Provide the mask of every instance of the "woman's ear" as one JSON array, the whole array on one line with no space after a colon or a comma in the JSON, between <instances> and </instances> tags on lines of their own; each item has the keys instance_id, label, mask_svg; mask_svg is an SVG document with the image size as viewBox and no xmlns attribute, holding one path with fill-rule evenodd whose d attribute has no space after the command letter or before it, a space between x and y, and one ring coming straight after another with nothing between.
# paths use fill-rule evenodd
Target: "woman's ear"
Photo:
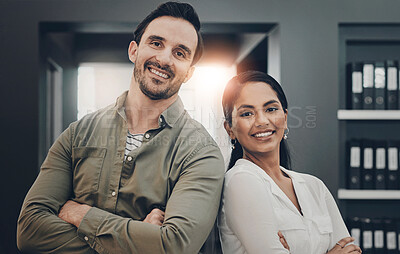
<instances>
[{"instance_id":1,"label":"woman's ear","mask_svg":"<svg viewBox=\"0 0 400 254\"><path fill-rule=\"evenodd\" d=\"M288 127L287 122L288 111L289 110L285 109L285 114L284 112L285 118L285 129L289 128Z\"/></svg>"},{"instance_id":2,"label":"woman's ear","mask_svg":"<svg viewBox=\"0 0 400 254\"><path fill-rule=\"evenodd\" d=\"M231 127L227 121L224 122L224 127L228 134L231 140L232 139L236 139L236 138L233 132Z\"/></svg>"}]
</instances>

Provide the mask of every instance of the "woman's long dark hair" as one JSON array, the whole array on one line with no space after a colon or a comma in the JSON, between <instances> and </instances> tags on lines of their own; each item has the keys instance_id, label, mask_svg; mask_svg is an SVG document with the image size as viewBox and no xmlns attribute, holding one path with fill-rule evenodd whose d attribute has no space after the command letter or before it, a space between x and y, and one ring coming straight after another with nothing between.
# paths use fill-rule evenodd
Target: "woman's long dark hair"
<instances>
[{"instance_id":1,"label":"woman's long dark hair","mask_svg":"<svg viewBox=\"0 0 400 254\"><path fill-rule=\"evenodd\" d=\"M286 97L280 84L272 77L262 72L256 71L248 71L241 73L230 80L225 88L222 100L222 104L225 118L225 121L232 127L232 113L235 101L236 101L243 87L249 82L263 82L269 85L275 92L282 106L284 111L287 112L288 105ZM288 169L291 169L291 161L288 146L286 140L282 139L280 143L280 149L279 153L280 159L280 165ZM228 166L228 170L233 167L238 159L243 158L243 151L242 147L236 139L234 142L234 148L232 151L230 161Z\"/></svg>"}]
</instances>

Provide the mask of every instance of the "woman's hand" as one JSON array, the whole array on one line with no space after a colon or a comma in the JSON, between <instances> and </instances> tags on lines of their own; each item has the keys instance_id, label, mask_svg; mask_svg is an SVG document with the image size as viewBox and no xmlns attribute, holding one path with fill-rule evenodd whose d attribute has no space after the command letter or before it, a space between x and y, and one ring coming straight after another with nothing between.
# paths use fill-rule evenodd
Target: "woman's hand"
<instances>
[{"instance_id":1,"label":"woman's hand","mask_svg":"<svg viewBox=\"0 0 400 254\"><path fill-rule=\"evenodd\" d=\"M284 248L290 251L289 245L287 243L283 235L279 230L278 233L279 239L282 244Z\"/></svg>"},{"instance_id":2,"label":"woman's hand","mask_svg":"<svg viewBox=\"0 0 400 254\"><path fill-rule=\"evenodd\" d=\"M355 244L348 244L356 240L352 237L345 237L336 243L334 247L327 253L330 254L343 254L348 253L355 254L362 253L362 251L359 246L353 245Z\"/></svg>"}]
</instances>

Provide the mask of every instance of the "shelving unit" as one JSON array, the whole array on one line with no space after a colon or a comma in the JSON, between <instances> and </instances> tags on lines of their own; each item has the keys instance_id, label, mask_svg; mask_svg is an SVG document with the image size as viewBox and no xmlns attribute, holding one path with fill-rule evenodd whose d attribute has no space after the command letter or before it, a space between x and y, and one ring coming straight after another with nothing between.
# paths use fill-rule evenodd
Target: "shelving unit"
<instances>
[{"instance_id":1,"label":"shelving unit","mask_svg":"<svg viewBox=\"0 0 400 254\"><path fill-rule=\"evenodd\" d=\"M356 216L373 218L378 217L386 217L399 218L400 204L400 190L351 190L347 189L347 156L346 142L351 139L394 140L400 140L400 110L354 110L348 109L347 101L348 91L348 77L346 71L346 65L353 62L382 61L391 59L396 60L400 60L400 24L339 24L339 108L337 112L337 116L339 128L339 186L338 195L340 208L344 217L352 217Z\"/></svg>"},{"instance_id":2,"label":"shelving unit","mask_svg":"<svg viewBox=\"0 0 400 254\"><path fill-rule=\"evenodd\" d=\"M338 198L342 200L400 200L400 190L357 190L339 189L338 192Z\"/></svg>"},{"instance_id":3,"label":"shelving unit","mask_svg":"<svg viewBox=\"0 0 400 254\"><path fill-rule=\"evenodd\" d=\"M400 110L338 110L337 114L337 118L340 120L400 120Z\"/></svg>"}]
</instances>

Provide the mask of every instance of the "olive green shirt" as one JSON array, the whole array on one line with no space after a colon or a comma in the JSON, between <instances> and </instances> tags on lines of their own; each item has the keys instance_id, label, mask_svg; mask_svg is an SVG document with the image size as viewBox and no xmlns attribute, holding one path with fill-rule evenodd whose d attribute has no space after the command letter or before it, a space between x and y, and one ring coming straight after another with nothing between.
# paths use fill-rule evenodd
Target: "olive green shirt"
<instances>
[{"instance_id":1,"label":"olive green shirt","mask_svg":"<svg viewBox=\"0 0 400 254\"><path fill-rule=\"evenodd\" d=\"M64 131L51 148L36 180L25 198L18 222L17 243L21 251L46 253L197 253L206 239L215 221L219 207L224 174L224 163L219 148L203 127L189 116L179 98L166 110L160 115L158 128L147 131L144 135L142 146L130 152L124 162L124 151L128 132L124 104L127 95L126 91L115 104L91 114L72 124ZM57 217L61 207L68 199L93 206L85 216L78 229ZM153 208L165 208L165 219L162 226L141 222Z\"/></svg>"}]
</instances>

